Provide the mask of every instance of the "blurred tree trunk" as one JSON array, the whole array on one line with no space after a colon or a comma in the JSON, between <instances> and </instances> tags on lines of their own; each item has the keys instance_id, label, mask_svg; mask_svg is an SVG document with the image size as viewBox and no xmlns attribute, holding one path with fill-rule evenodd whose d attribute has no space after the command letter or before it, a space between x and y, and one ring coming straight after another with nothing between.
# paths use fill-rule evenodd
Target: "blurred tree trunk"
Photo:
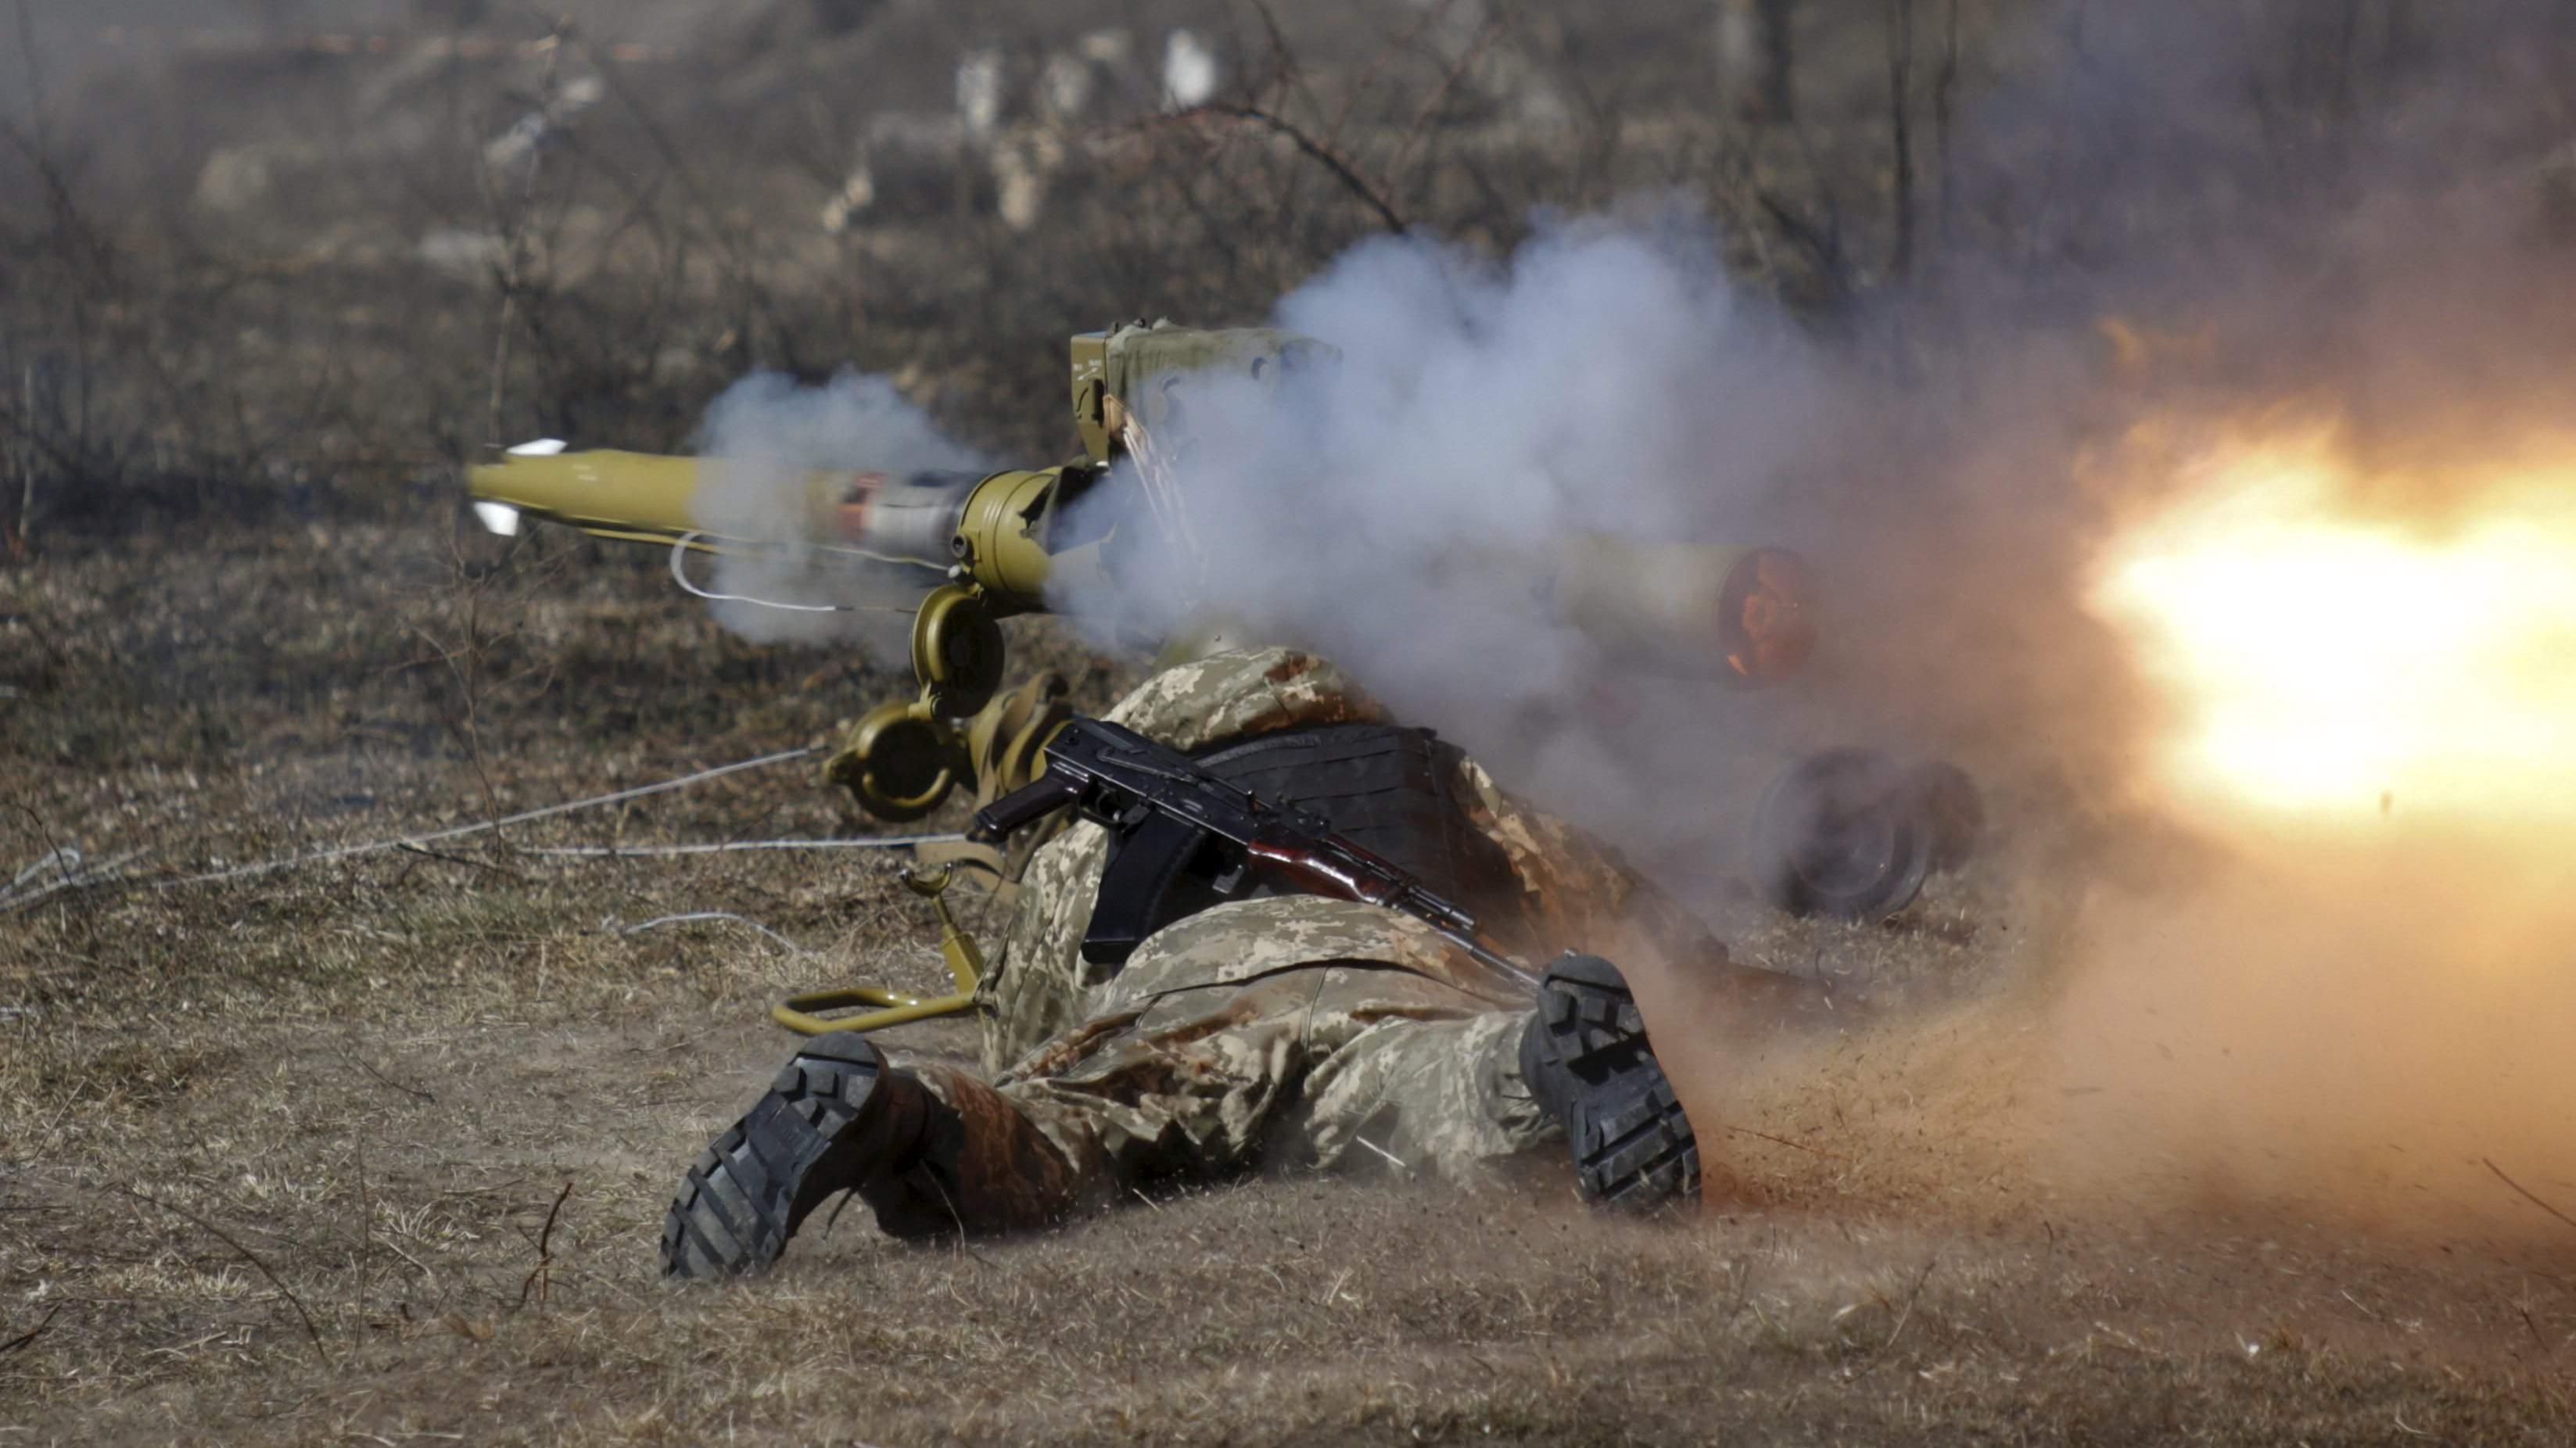
<instances>
[{"instance_id":1,"label":"blurred tree trunk","mask_svg":"<svg viewBox=\"0 0 2576 1448\"><path fill-rule=\"evenodd\" d=\"M1892 162L1891 195L1894 233L1890 272L1900 279L1911 271L1915 246L1916 210L1912 124L1912 73L1914 58L1914 0L1886 0L1888 98Z\"/></svg>"},{"instance_id":2,"label":"blurred tree trunk","mask_svg":"<svg viewBox=\"0 0 2576 1448\"><path fill-rule=\"evenodd\" d=\"M488 15L489 0L412 0L409 7L412 24L419 29L434 31L453 31L471 29L482 24Z\"/></svg>"},{"instance_id":3,"label":"blurred tree trunk","mask_svg":"<svg viewBox=\"0 0 2576 1448\"><path fill-rule=\"evenodd\" d=\"M1721 94L1741 118L1755 121L1784 124L1794 119L1794 71L1792 25L1795 0L1719 0L1716 22Z\"/></svg>"}]
</instances>

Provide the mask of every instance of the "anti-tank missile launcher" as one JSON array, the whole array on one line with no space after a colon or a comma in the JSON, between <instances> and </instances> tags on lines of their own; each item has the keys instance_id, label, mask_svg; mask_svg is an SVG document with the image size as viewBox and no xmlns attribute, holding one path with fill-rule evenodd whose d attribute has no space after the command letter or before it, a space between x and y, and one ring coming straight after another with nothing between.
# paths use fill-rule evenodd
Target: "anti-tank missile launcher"
<instances>
[{"instance_id":1,"label":"anti-tank missile launcher","mask_svg":"<svg viewBox=\"0 0 2576 1448\"><path fill-rule=\"evenodd\" d=\"M1072 506L1100 487L1146 486L1137 468L1116 468L1134 440L1186 437L1185 405L1195 379L1230 374L1269 388L1338 354L1316 340L1269 329L1201 330L1136 324L1071 339L1070 400L1083 455L1053 468L902 476L863 471L808 472L775 537L726 523L700 486L723 462L531 444L469 471L468 490L486 527L513 533L531 515L616 540L669 547L682 586L691 554L792 555L824 575L840 568L877 598L892 588L913 597L910 648L919 697L882 704L861 717L830 773L880 819L908 821L933 811L971 770L962 723L994 697L1006 667L999 620L1049 609L1050 599L1114 586L1125 560L1162 542L1154 530L1120 529L1109 520L1148 512ZM1679 659L1729 685L1760 688L1797 670L1813 643L1805 570L1795 555L1775 548L1649 542L1588 533L1480 562L1517 569L1552 615L1614 657L1672 668Z\"/></svg>"}]
</instances>

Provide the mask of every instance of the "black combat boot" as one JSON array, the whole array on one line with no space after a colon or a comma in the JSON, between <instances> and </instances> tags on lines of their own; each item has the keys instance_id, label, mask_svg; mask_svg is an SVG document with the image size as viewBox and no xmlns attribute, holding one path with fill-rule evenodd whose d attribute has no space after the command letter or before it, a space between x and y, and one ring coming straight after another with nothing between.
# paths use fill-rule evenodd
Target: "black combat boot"
<instances>
[{"instance_id":1,"label":"black combat boot","mask_svg":"<svg viewBox=\"0 0 2576 1448\"><path fill-rule=\"evenodd\" d=\"M690 1167L666 1217L661 1248L664 1274L681 1279L754 1274L773 1264L804 1219L820 1204L844 1189L856 1192L890 1234L907 1237L1000 1231L1052 1222L1071 1203L1071 1172L1061 1155L1009 1100L975 1078L933 1067L937 1091L912 1072L893 1070L876 1047L857 1033L838 1032L812 1038L776 1077L769 1092Z\"/></svg>"},{"instance_id":2,"label":"black combat boot","mask_svg":"<svg viewBox=\"0 0 2576 1448\"><path fill-rule=\"evenodd\" d=\"M910 1165L918 1155L930 1112L928 1094L915 1079L891 1070L874 1044L853 1033L833 1033L811 1039L775 1078L769 1091L741 1120L718 1137L685 1175L666 1218L661 1250L665 1275L688 1278L757 1273L772 1265L805 1217L827 1197Z\"/></svg>"},{"instance_id":3,"label":"black combat boot","mask_svg":"<svg viewBox=\"0 0 2576 1448\"><path fill-rule=\"evenodd\" d=\"M1548 968L1520 1052L1521 1074L1535 1097L1564 1127L1576 1165L1579 1189L1585 1198L1619 1209L1643 1211L1697 1195L1700 1185L1700 1160L1693 1130L1651 1047L1633 997L1616 967L1600 957L1568 953Z\"/></svg>"}]
</instances>

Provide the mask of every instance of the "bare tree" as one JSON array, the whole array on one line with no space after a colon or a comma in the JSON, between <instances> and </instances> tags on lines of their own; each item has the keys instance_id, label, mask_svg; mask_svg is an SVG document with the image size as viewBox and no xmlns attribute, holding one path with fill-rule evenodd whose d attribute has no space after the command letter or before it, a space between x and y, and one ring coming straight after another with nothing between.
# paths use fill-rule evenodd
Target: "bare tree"
<instances>
[{"instance_id":1,"label":"bare tree","mask_svg":"<svg viewBox=\"0 0 2576 1448\"><path fill-rule=\"evenodd\" d=\"M1911 269L1915 242L1915 174L1911 123L1914 46L1914 0L1886 0L1888 98L1892 160L1891 197L1894 231L1890 273L1902 279Z\"/></svg>"},{"instance_id":2,"label":"bare tree","mask_svg":"<svg viewBox=\"0 0 2576 1448\"><path fill-rule=\"evenodd\" d=\"M1794 53L1792 27L1796 0L1718 0L1716 26L1721 90L1740 116L1750 120L1784 124L1794 119Z\"/></svg>"}]
</instances>

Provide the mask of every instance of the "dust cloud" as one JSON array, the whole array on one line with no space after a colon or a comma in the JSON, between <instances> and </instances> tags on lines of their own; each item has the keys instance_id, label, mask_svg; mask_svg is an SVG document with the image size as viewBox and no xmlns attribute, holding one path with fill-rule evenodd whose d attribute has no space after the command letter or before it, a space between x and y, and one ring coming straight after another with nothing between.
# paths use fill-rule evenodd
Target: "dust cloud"
<instances>
[{"instance_id":1,"label":"dust cloud","mask_svg":"<svg viewBox=\"0 0 2576 1448\"><path fill-rule=\"evenodd\" d=\"M2066 1084L2072 1162L2082 1177L2107 1187L2133 1183L2220 1198L2333 1204L2394 1225L2456 1230L2476 1225L2554 1227L2501 1185L2496 1170L2563 1202L2576 1187L2576 1062L2562 1039L2576 996L2566 945L2576 924L2567 842L2463 837L2393 826L2383 831L2276 831L2231 841L2227 870L2178 900L2104 895L2084 910L2085 959L2050 1012Z\"/></svg>"}]
</instances>

